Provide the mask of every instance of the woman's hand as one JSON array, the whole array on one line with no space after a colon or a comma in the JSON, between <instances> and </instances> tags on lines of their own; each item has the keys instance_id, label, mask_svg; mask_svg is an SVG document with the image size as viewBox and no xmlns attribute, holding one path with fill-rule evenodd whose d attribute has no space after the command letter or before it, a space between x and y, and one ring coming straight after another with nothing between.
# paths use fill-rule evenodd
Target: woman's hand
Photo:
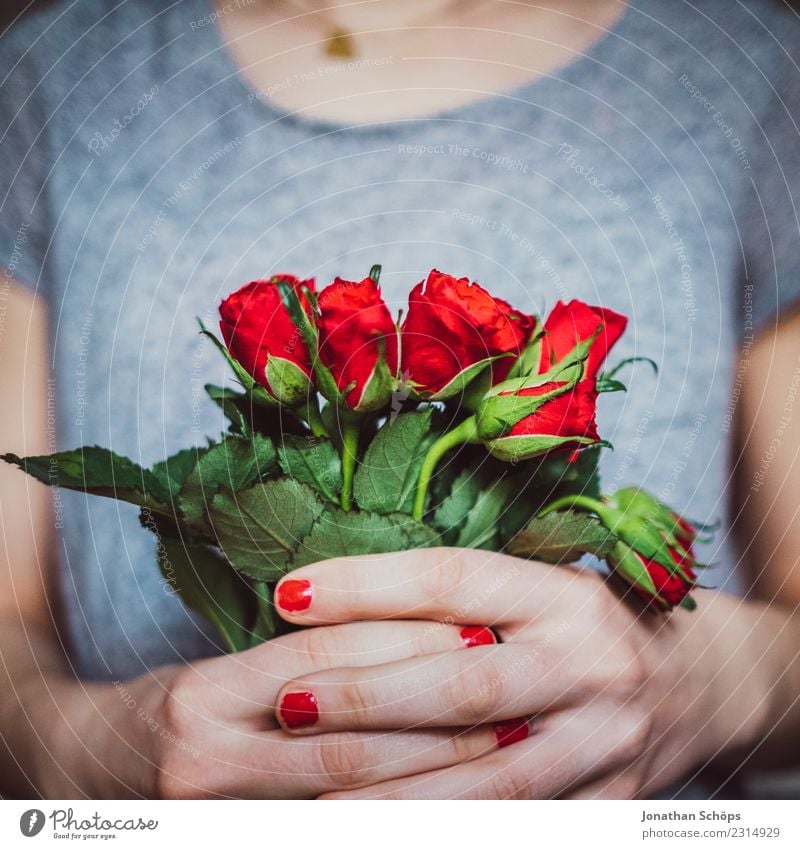
<instances>
[{"instance_id":1,"label":"woman's hand","mask_svg":"<svg viewBox=\"0 0 800 849\"><path fill-rule=\"evenodd\" d=\"M475 642L475 630L420 622L353 623L293 633L239 654L211 659L188 666L165 667L133 681L110 685L72 683L59 694L57 714L38 723L51 729L47 747L47 764L40 765L38 787L47 797L74 798L76 791L94 797L144 796L166 798L230 797L241 798L308 798L339 789L350 789L452 765L498 747L492 728L457 733L449 729L417 729L405 733L333 732L312 738L289 737L274 720L277 693L287 680L341 665L351 669L366 664L398 663L434 653L439 657L460 653Z\"/></svg>"},{"instance_id":2,"label":"woman's hand","mask_svg":"<svg viewBox=\"0 0 800 849\"><path fill-rule=\"evenodd\" d=\"M705 595L699 613L652 614L617 597L605 584L605 578L591 571L541 565L490 552L442 548L323 562L295 571L278 586L276 598L286 620L311 625L361 619L419 618L459 624L474 623L493 628L502 643L456 652L392 661L381 666L329 669L301 676L282 687L278 704L313 703L317 709L302 716L277 714L287 731L299 739L338 731L436 727L475 728L500 722L506 745L480 759L410 777L390 779L356 792L327 794L337 798L545 798L561 796L627 798L654 793L726 750L751 743L763 717L762 703L766 689L758 664L745 654L749 634L732 626L740 600ZM287 602L301 598L303 607Z\"/></svg>"}]
</instances>

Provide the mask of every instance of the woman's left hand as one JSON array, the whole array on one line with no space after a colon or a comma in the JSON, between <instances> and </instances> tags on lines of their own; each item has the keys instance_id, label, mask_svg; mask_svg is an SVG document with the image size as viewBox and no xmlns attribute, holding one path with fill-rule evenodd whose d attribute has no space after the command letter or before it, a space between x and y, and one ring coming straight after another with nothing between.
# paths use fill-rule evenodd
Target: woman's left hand
<instances>
[{"instance_id":1,"label":"woman's left hand","mask_svg":"<svg viewBox=\"0 0 800 849\"><path fill-rule=\"evenodd\" d=\"M277 606L286 620L306 626L369 619L421 619L490 628L500 641L463 652L450 652L369 667L324 670L289 682L278 696L278 720L294 736L346 730L381 730L494 724L503 747L463 764L354 791L329 794L327 798L632 798L651 794L681 778L725 749L748 743L758 726L760 698L757 686L730 696L744 678L735 668L708 599L702 599L706 614L677 610L669 615L652 613L613 594L604 577L590 570L544 565L486 551L440 548L328 561L301 568L283 580L276 591ZM279 708L298 703L316 706L300 718Z\"/></svg>"}]
</instances>

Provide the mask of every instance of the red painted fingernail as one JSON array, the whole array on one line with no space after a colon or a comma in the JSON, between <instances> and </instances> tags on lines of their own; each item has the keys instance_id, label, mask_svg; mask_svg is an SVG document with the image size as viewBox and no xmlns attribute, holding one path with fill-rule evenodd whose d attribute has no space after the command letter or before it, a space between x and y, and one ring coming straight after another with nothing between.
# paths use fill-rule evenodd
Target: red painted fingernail
<instances>
[{"instance_id":1,"label":"red painted fingernail","mask_svg":"<svg viewBox=\"0 0 800 849\"><path fill-rule=\"evenodd\" d=\"M288 693L283 697L280 707L280 713L284 723L289 728L298 728L312 725L317 722L319 714L317 700L313 693L306 691Z\"/></svg>"},{"instance_id":2,"label":"red painted fingernail","mask_svg":"<svg viewBox=\"0 0 800 849\"><path fill-rule=\"evenodd\" d=\"M529 725L527 719L516 719L495 724L495 732L497 740L497 745L501 748L521 741L525 739L529 736Z\"/></svg>"},{"instance_id":3,"label":"red painted fingernail","mask_svg":"<svg viewBox=\"0 0 800 849\"><path fill-rule=\"evenodd\" d=\"M311 583L307 580L290 580L285 581L278 586L276 596L276 601L278 606L285 611L290 612L296 612L308 609L311 603L312 597Z\"/></svg>"},{"instance_id":4,"label":"red painted fingernail","mask_svg":"<svg viewBox=\"0 0 800 849\"><path fill-rule=\"evenodd\" d=\"M470 626L463 628L460 632L460 636L467 647L473 647L481 645L487 645L496 643L496 639L494 633L488 628L477 626Z\"/></svg>"}]
</instances>

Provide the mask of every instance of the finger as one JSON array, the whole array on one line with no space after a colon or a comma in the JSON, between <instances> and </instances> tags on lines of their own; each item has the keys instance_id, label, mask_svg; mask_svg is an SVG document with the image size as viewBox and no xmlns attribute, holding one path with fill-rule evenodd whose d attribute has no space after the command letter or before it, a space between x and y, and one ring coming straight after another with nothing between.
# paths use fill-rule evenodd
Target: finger
<instances>
[{"instance_id":1,"label":"finger","mask_svg":"<svg viewBox=\"0 0 800 849\"><path fill-rule=\"evenodd\" d=\"M277 703L278 690L290 679L337 666L360 667L462 649L495 641L492 632L483 628L454 626L422 621L394 622L359 622L336 626L305 629L263 644L251 650L222 658L204 667L205 672L202 683L213 682L219 697L220 718L242 719L247 711L274 726L273 711Z\"/></svg>"},{"instance_id":2,"label":"finger","mask_svg":"<svg viewBox=\"0 0 800 849\"><path fill-rule=\"evenodd\" d=\"M287 682L278 695L278 720L287 731L294 734L314 734L337 730L455 726L469 727L536 713L572 703L587 692L587 679L574 671L583 667L554 662L558 649L540 653L528 644L505 644L475 648L470 651L431 655L369 667L338 668L315 673Z\"/></svg>"},{"instance_id":3,"label":"finger","mask_svg":"<svg viewBox=\"0 0 800 849\"><path fill-rule=\"evenodd\" d=\"M230 732L227 736L215 738L215 752L204 751L190 764L183 763L176 771L176 786L169 791L170 795L189 797L212 795L227 798L280 798L293 799L314 798L323 793L354 789L461 763L495 750L499 740L491 727L468 730L424 730L413 732L388 732L377 734L331 734L305 739L290 738L278 730L259 735ZM161 784L169 787L170 776L164 776Z\"/></svg>"},{"instance_id":4,"label":"finger","mask_svg":"<svg viewBox=\"0 0 800 849\"><path fill-rule=\"evenodd\" d=\"M574 573L549 569L495 552L453 548L434 548L360 557L338 558L298 569L279 583L276 589L276 607L286 620L304 624L319 624L378 618L429 619L466 624L494 625L501 622L530 621L532 610L541 610L565 581L575 580Z\"/></svg>"},{"instance_id":5,"label":"finger","mask_svg":"<svg viewBox=\"0 0 800 849\"><path fill-rule=\"evenodd\" d=\"M618 770L615 770L595 781L582 785L576 789L565 794L559 798L571 800L630 800L636 798L639 783L635 777L626 772L621 774Z\"/></svg>"},{"instance_id":6,"label":"finger","mask_svg":"<svg viewBox=\"0 0 800 849\"><path fill-rule=\"evenodd\" d=\"M325 794L322 798L333 799L548 799L558 797L575 785L576 781L590 780L608 769L617 759L616 748L608 735L587 733L583 715L562 713L548 718L536 718L531 725L531 735L526 739L469 762L419 775L396 779L360 789Z\"/></svg>"}]
</instances>

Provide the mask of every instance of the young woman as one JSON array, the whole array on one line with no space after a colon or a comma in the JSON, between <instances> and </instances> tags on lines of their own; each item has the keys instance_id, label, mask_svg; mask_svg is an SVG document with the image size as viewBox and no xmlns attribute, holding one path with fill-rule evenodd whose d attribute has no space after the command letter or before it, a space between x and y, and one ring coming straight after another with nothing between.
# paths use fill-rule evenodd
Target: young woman
<instances>
[{"instance_id":1,"label":"young woman","mask_svg":"<svg viewBox=\"0 0 800 849\"><path fill-rule=\"evenodd\" d=\"M10 468L0 468L2 539L0 734L4 791L52 796L417 797L628 797L680 792L706 766L732 774L798 761L800 548L796 320L787 313L800 288L798 117L800 113L800 23L786 7L755 0L615 0L348 2L78 0L26 17L3 36L0 183L0 253L7 268L2 287L0 449L30 455L97 441L148 463L224 425L200 396L204 380L224 381L223 367L193 333L195 314L212 323L219 298L248 280L282 269L327 281L337 273L357 280L377 261L389 301L435 266L480 280L520 308L538 310L562 297L580 297L632 316L625 355L646 354L662 364L657 379L646 368L630 372L631 395L606 402L601 432L617 446L603 470L605 490L638 481L691 517L722 523L702 557L713 562L697 612L641 617L592 570L548 567L486 552L447 549L316 564L291 575L281 597L301 597L283 615L310 628L227 658L159 580L151 537L119 503L46 490ZM275 706L293 692L320 704L316 723L295 727Z\"/></svg>"}]
</instances>

